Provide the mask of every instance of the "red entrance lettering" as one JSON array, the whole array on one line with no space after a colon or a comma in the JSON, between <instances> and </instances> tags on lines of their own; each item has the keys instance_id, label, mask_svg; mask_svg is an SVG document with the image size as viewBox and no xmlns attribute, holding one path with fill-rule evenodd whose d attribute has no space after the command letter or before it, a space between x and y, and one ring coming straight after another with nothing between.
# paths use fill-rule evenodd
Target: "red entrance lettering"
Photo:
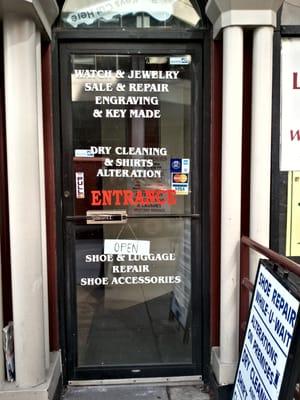
<instances>
[{"instance_id":1,"label":"red entrance lettering","mask_svg":"<svg viewBox=\"0 0 300 400\"><path fill-rule=\"evenodd\" d=\"M112 205L119 206L123 205L127 206L144 205L153 205L157 204L162 205L166 204L171 205L176 205L176 191L172 190L156 190L140 190L136 191L130 190L91 190L91 206L101 206L99 205L107 206Z\"/></svg>"}]
</instances>

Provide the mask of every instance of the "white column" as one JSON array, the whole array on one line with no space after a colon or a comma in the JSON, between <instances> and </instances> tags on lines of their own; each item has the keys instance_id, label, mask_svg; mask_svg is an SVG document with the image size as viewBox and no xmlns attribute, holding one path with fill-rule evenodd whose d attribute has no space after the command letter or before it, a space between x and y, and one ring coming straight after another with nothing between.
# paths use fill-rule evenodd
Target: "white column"
<instances>
[{"instance_id":1,"label":"white column","mask_svg":"<svg viewBox=\"0 0 300 400\"><path fill-rule=\"evenodd\" d=\"M229 27L224 29L223 36L223 111L222 134L222 195L221 210L221 312L220 357L222 363L236 363L238 355L238 300L239 266L241 211L241 161L242 139L243 89L243 30L239 27Z\"/></svg>"},{"instance_id":2,"label":"white column","mask_svg":"<svg viewBox=\"0 0 300 400\"><path fill-rule=\"evenodd\" d=\"M38 48L36 38L38 33L32 20L12 14L4 16L4 52L7 147L8 186L9 198L11 257L15 353L17 386L22 387L31 387L42 383L45 379L45 340L43 290L43 256L41 202L41 185L39 143L39 111L37 95L38 89L38 78L36 61Z\"/></svg>"},{"instance_id":3,"label":"white column","mask_svg":"<svg viewBox=\"0 0 300 400\"><path fill-rule=\"evenodd\" d=\"M212 355L212 364L217 379L220 384L229 384L233 382L238 358L238 351L239 291L239 267L241 212L241 166L242 132L243 88L243 28L233 26L225 28L223 32L223 100L222 123L222 157L221 220L221 283L220 294L221 298L220 311L220 347Z\"/></svg>"},{"instance_id":4,"label":"white column","mask_svg":"<svg viewBox=\"0 0 300 400\"><path fill-rule=\"evenodd\" d=\"M273 27L260 27L255 29L253 43L252 95L251 147L251 174L250 197L250 238L269 248L270 203L271 151L271 129L272 107L272 79L273 57ZM258 260L261 256L254 252L250 252L250 279L254 282L257 269Z\"/></svg>"}]
</instances>

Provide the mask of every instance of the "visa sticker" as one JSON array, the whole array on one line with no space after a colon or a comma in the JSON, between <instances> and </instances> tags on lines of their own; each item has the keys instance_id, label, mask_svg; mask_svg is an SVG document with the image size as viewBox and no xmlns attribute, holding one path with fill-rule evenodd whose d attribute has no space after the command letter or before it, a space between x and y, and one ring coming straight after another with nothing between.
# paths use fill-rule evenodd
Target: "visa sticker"
<instances>
[{"instance_id":1,"label":"visa sticker","mask_svg":"<svg viewBox=\"0 0 300 400\"><path fill-rule=\"evenodd\" d=\"M176 195L188 195L189 193L189 185L187 184L182 184L172 183L172 190L174 190L176 191Z\"/></svg>"}]
</instances>

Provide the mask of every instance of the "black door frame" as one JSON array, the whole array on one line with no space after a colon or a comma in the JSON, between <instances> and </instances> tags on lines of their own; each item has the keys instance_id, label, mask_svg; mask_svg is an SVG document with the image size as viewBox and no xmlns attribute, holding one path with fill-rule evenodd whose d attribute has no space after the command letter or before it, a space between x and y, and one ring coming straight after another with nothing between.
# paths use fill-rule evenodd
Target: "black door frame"
<instances>
[{"instance_id":1,"label":"black door frame","mask_svg":"<svg viewBox=\"0 0 300 400\"><path fill-rule=\"evenodd\" d=\"M193 115L199 115L197 126L192 131L197 132L203 132L202 136L195 134L193 150L199 149L199 171L196 179L197 183L193 192L197 196L199 192L198 205L199 213L201 217L201 224L192 223L193 253L191 259L197 261L199 268L199 273L192 282L192 292L196 293L199 289L198 302L195 301L195 294L192 306L198 313L192 340L197 346L194 365L190 368L182 367L182 365L174 366L147 366L143 367L143 377L201 374L205 382L209 377L210 353L210 303L209 294L210 290L209 271L210 250L209 239L209 165L210 155L209 151L210 81L210 72L209 45L208 38L204 31L190 34L183 38L173 33L166 35L171 37L149 42L145 37L142 46L140 40L134 41L128 37L124 40L118 40L118 33L113 40L110 34L110 40L102 37L100 42L97 34L77 32L63 32L59 30L55 34L53 58L54 84L54 112L56 167L58 246L57 250L58 260L58 276L60 320L60 329L64 379L65 383L70 380L89 379L128 378L128 367L111 370L107 369L99 378L99 370L95 368L74 369L74 354L70 349L74 348L74 329L68 317L75 311L72 305L72 293L69 285L65 286L66 278L66 272L64 268L64 257L65 249L64 238L67 233L63 222L62 197L63 178L61 174L64 157L62 153L61 131L62 127L62 117L67 118L62 109L64 103L61 99L60 75L59 66L63 62L61 49L65 49L65 54L76 51L76 53L84 52L88 53L102 50L107 54L115 54L118 47L120 51L129 50L156 53L160 52L172 54L176 50L180 52L193 51L198 48L202 47L202 59L200 67L201 71L199 85L202 90L194 104ZM200 242L203 246L197 246L196 240ZM63 73L68 77L68 73L66 69ZM73 370L74 374L69 373Z\"/></svg>"}]
</instances>

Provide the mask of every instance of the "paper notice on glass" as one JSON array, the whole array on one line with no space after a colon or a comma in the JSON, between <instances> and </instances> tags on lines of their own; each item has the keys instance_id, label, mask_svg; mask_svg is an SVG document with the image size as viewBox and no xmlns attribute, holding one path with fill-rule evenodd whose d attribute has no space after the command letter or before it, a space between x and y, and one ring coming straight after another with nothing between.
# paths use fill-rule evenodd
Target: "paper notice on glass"
<instances>
[{"instance_id":1,"label":"paper notice on glass","mask_svg":"<svg viewBox=\"0 0 300 400\"><path fill-rule=\"evenodd\" d=\"M150 241L137 240L111 239L104 239L104 254L111 254L130 255L128 254L137 255L148 255L150 251Z\"/></svg>"}]
</instances>

